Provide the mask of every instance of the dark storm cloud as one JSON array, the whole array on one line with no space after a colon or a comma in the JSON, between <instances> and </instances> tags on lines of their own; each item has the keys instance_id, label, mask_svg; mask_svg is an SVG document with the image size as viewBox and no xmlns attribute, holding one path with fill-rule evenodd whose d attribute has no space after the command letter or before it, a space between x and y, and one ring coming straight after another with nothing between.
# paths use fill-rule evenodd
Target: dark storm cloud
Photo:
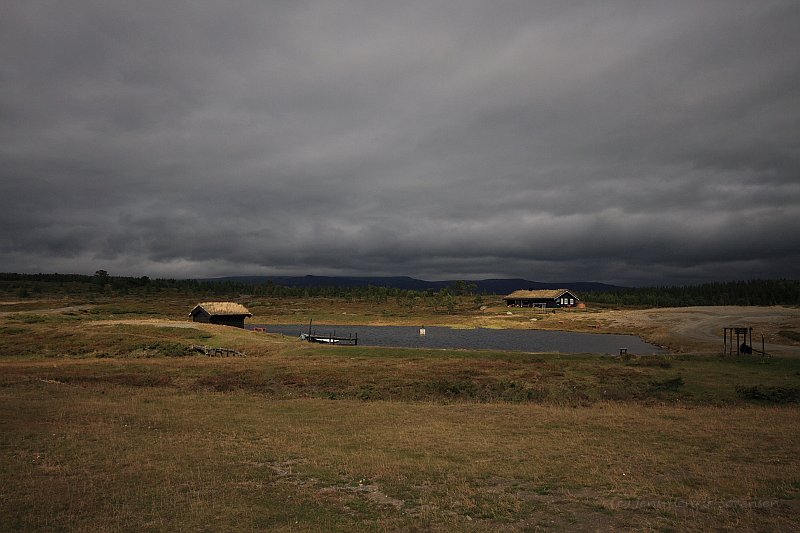
<instances>
[{"instance_id":1,"label":"dark storm cloud","mask_svg":"<svg viewBox=\"0 0 800 533\"><path fill-rule=\"evenodd\" d=\"M800 41L800 6L794 1L626 2L320 2L64 2L8 1L0 24L0 271L93 271L101 267L118 274L188 276L236 274L408 274L426 278L516 276L545 280L588 279L635 284L796 275L800 252Z\"/></svg>"}]
</instances>

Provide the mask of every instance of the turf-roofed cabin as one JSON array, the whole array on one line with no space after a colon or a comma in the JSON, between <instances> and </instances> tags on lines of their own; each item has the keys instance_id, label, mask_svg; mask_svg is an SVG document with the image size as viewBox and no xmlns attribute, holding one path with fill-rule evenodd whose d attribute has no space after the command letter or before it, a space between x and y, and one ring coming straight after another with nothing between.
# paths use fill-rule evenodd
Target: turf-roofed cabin
<instances>
[{"instance_id":1,"label":"turf-roofed cabin","mask_svg":"<svg viewBox=\"0 0 800 533\"><path fill-rule=\"evenodd\" d=\"M199 304L191 311L190 316L194 322L217 324L244 328L244 322L246 318L253 316L246 307L240 304L232 302L208 302Z\"/></svg>"},{"instance_id":2,"label":"turf-roofed cabin","mask_svg":"<svg viewBox=\"0 0 800 533\"><path fill-rule=\"evenodd\" d=\"M557 289L553 290L517 290L508 295L503 298L509 307L528 307L551 308L576 307L580 304L580 300L572 291L565 289Z\"/></svg>"}]
</instances>

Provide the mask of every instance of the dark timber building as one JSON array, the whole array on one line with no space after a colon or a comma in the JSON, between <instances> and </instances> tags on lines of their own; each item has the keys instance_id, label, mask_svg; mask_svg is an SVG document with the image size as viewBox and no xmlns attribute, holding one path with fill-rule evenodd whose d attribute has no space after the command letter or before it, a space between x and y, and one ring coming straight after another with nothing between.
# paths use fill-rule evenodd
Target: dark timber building
<instances>
[{"instance_id":1,"label":"dark timber building","mask_svg":"<svg viewBox=\"0 0 800 533\"><path fill-rule=\"evenodd\" d=\"M550 308L577 307L581 300L572 292L566 289L556 289L554 290L517 290L508 295L503 298L509 307L531 307Z\"/></svg>"},{"instance_id":2,"label":"dark timber building","mask_svg":"<svg viewBox=\"0 0 800 533\"><path fill-rule=\"evenodd\" d=\"M231 302L207 302L198 304L191 312L189 316L192 318L193 322L209 323L244 328L244 319L253 316L243 305Z\"/></svg>"}]
</instances>

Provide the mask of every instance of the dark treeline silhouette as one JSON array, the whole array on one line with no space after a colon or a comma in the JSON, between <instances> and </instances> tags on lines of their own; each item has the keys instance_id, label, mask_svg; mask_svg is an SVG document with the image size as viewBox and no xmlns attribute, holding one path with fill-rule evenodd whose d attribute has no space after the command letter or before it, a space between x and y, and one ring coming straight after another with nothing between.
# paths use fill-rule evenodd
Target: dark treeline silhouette
<instances>
[{"instance_id":1,"label":"dark treeline silhouette","mask_svg":"<svg viewBox=\"0 0 800 533\"><path fill-rule=\"evenodd\" d=\"M311 298L318 297L358 299L379 302L392 298L434 298L442 300L442 305L448 306L453 298L461 296L475 296L477 291L474 282L458 281L443 289L414 290L379 286L320 286L298 287L280 285L272 282L260 283L182 279L152 279L146 276L138 277L111 276L106 271L98 270L93 276L73 274L32 274L0 273L0 292L24 298L48 295L104 295L108 296L162 294L166 293L196 297L236 297L244 294L257 297ZM800 305L800 281L782 279L739 281L672 287L623 288L613 291L591 291L578 294L584 302L622 306L672 307L705 305Z\"/></svg>"},{"instance_id":2,"label":"dark treeline silhouette","mask_svg":"<svg viewBox=\"0 0 800 533\"><path fill-rule=\"evenodd\" d=\"M759 306L780 305L795 306L800 305L800 281L780 279L778 280L757 280L708 283L700 285L665 287L631 288L622 289L612 292L592 292L582 293L581 297L588 302L621 306L669 307L738 305L743 306Z\"/></svg>"},{"instance_id":3,"label":"dark treeline silhouette","mask_svg":"<svg viewBox=\"0 0 800 533\"><path fill-rule=\"evenodd\" d=\"M152 279L148 277L130 277L110 276L106 271L100 270L93 276L73 274L32 274L0 273L0 291L23 298L47 295L103 295L112 296L162 294L169 293L197 297L235 297L244 294L255 297L313 298L317 297L363 299L378 302L393 298L450 298L475 295L475 285L468 282L458 281L447 287L437 290L430 289L422 291L379 286L351 287L327 286L299 287L285 286L273 283L251 283L232 281L217 281L182 279Z\"/></svg>"}]
</instances>

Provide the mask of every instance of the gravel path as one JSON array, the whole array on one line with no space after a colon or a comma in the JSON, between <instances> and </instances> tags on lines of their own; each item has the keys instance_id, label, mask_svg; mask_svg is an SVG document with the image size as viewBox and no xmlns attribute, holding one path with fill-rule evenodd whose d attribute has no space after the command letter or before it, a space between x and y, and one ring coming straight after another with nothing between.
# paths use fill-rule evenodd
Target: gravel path
<instances>
[{"instance_id":1,"label":"gravel path","mask_svg":"<svg viewBox=\"0 0 800 533\"><path fill-rule=\"evenodd\" d=\"M756 307L716 306L714 307L699 307L671 308L606 312L608 323L636 328L666 330L677 337L695 343L699 343L721 351L723 346L723 328L737 326L753 328L753 344L760 350L762 334L766 340L766 351L770 354L800 356L800 345L782 336L778 332L784 330L800 332L800 309L781 307Z\"/></svg>"}]
</instances>

